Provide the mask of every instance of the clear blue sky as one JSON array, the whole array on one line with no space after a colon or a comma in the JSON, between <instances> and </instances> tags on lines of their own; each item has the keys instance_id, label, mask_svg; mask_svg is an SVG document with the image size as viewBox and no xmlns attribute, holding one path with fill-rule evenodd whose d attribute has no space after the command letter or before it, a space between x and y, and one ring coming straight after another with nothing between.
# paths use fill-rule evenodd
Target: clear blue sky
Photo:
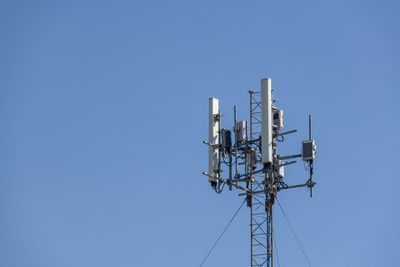
<instances>
[{"instance_id":1,"label":"clear blue sky","mask_svg":"<svg viewBox=\"0 0 400 267\"><path fill-rule=\"evenodd\" d=\"M220 98L226 128L231 126L233 104L238 104L239 119L248 119L248 89L258 90L262 78L271 76L278 104L285 112L286 130L299 129L298 133L287 138L281 149L282 153L299 153L300 141L307 137L307 113L313 113L314 135L318 146L315 197L310 199L306 190L300 189L280 193L279 198L313 266L346 266L353 267L398 266L400 231L399 197L400 176L398 170L399 141L400 5L398 1L255 1L1 1L0 9L0 266L9 267L197 266L241 202L236 191L215 195L201 172L207 169L207 149L201 142L207 138L208 96ZM244 207L204 266L249 266L249 209ZM281 266L308 266L281 213L275 209L275 229ZM300 164L286 169L286 182L295 184L306 179L306 172Z\"/></svg>"}]
</instances>

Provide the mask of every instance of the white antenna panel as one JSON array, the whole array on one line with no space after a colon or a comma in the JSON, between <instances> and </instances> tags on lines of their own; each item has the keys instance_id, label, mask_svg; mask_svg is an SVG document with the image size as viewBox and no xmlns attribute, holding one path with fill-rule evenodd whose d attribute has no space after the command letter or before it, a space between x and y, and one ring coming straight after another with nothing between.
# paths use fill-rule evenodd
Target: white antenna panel
<instances>
[{"instance_id":1,"label":"white antenna panel","mask_svg":"<svg viewBox=\"0 0 400 267\"><path fill-rule=\"evenodd\" d=\"M219 104L219 100L215 98L209 98L209 182L215 182L219 181L215 178L219 178L219 133L220 123Z\"/></svg>"},{"instance_id":2,"label":"white antenna panel","mask_svg":"<svg viewBox=\"0 0 400 267\"><path fill-rule=\"evenodd\" d=\"M272 97L271 78L266 78L261 81L261 94L262 130L261 143L262 149L261 148L262 164L272 163L273 157L272 148L273 150L272 143Z\"/></svg>"}]
</instances>

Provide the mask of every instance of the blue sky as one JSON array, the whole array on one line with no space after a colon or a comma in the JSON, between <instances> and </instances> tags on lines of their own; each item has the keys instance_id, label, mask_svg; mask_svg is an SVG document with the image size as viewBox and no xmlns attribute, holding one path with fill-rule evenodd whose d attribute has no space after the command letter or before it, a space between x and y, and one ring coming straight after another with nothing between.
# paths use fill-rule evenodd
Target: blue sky
<instances>
[{"instance_id":1,"label":"blue sky","mask_svg":"<svg viewBox=\"0 0 400 267\"><path fill-rule=\"evenodd\" d=\"M400 3L396 1L255 1L1 1L0 6L0 138L0 267L97 266L197 266L242 201L235 191L225 191L221 196L214 193L201 172L207 170L207 149L201 142L207 138L208 96L220 98L225 127L230 127L234 103L238 106L239 119L248 119L248 89L258 90L262 78L271 76L277 103L285 112L285 128L300 131L287 138L280 151L284 153L298 153L301 139L307 139L307 113L313 113L314 136L318 147L315 176L316 184L314 197L310 199L306 190L300 189L280 193L279 198L313 266L398 266L398 242L400 235L398 153L400 124L399 91L400 53ZM204 266L249 266L249 209L243 208ZM275 209L275 230L281 266L308 266L282 214ZM286 167L286 183L303 182L307 174L302 165Z\"/></svg>"}]
</instances>

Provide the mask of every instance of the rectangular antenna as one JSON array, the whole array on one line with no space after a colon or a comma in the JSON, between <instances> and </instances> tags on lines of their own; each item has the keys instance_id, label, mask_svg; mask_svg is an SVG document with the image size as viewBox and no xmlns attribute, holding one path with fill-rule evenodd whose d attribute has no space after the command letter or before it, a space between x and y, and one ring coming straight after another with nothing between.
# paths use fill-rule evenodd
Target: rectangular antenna
<instances>
[{"instance_id":1,"label":"rectangular antenna","mask_svg":"<svg viewBox=\"0 0 400 267\"><path fill-rule=\"evenodd\" d=\"M265 164L272 163L273 158L272 135L272 97L271 78L266 78L261 81L261 115L262 131L261 142L262 150L261 148L262 163Z\"/></svg>"},{"instance_id":2,"label":"rectangular antenna","mask_svg":"<svg viewBox=\"0 0 400 267\"><path fill-rule=\"evenodd\" d=\"M219 100L215 98L209 98L209 173L208 171L209 177L209 182L215 182L219 181L215 178L219 178L219 137L220 119L219 104Z\"/></svg>"}]
</instances>

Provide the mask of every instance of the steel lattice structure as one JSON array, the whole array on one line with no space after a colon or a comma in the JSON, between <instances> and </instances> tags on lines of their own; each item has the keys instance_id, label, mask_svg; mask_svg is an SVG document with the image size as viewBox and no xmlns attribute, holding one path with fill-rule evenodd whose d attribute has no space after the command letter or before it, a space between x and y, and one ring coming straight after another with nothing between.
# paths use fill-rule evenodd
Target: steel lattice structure
<instances>
[{"instance_id":1,"label":"steel lattice structure","mask_svg":"<svg viewBox=\"0 0 400 267\"><path fill-rule=\"evenodd\" d=\"M279 132L283 127L283 112L273 105L274 102L270 79L262 80L261 92L249 91L250 109L249 136L247 133L247 121L237 122L236 105L234 109L234 125L233 130L235 138L232 145L229 129L221 129L221 122L222 114L219 110L219 103L217 99L210 98L209 134L209 142L205 142L209 147L209 173L202 173L209 177L209 181L216 192L221 194L223 187L226 183L231 191L233 187L245 191L238 196L246 196L247 205L250 209L251 259L251 266L262 266L273 267L273 206L277 193L281 190L300 187L308 187L312 197L312 188L315 184L312 179L313 171L313 161L315 157L315 146L311 133L311 116L309 116L309 140L302 141L302 154L279 156L277 149L277 142L282 142L284 135L296 132L296 130L285 132ZM310 176L306 183L302 184L289 186L284 181L284 167L297 161L284 162L284 160L301 157L309 166ZM221 176L224 165L229 171L229 178L224 180ZM267 156L265 151L269 152ZM229 159L228 163L225 158Z\"/></svg>"},{"instance_id":2,"label":"steel lattice structure","mask_svg":"<svg viewBox=\"0 0 400 267\"><path fill-rule=\"evenodd\" d=\"M272 206L266 206L266 194L252 194L247 197L251 199L247 206L250 206L250 221L251 243L251 266L262 266L269 265L269 261L272 262L272 245L271 238L273 233L272 230ZM249 91L250 101L250 141L257 140L261 134L261 109L260 92ZM265 179L265 175L261 174L255 174L251 176L251 185L250 187L251 191L258 191L265 190L265 185L262 183Z\"/></svg>"}]
</instances>

